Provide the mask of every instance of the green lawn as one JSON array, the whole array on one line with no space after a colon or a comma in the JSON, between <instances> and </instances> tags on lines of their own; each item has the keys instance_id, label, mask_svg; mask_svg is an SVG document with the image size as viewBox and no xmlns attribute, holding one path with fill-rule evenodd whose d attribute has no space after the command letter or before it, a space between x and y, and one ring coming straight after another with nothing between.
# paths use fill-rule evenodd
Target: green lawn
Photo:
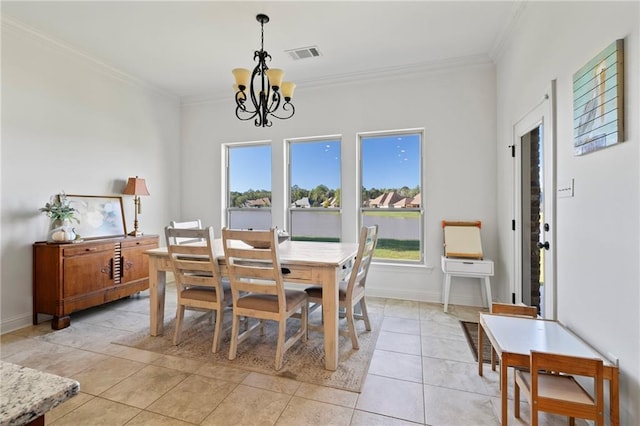
<instances>
[{"instance_id":1,"label":"green lawn","mask_svg":"<svg viewBox=\"0 0 640 426\"><path fill-rule=\"evenodd\" d=\"M420 260L420 244L419 240L406 240L384 239L378 239L376 249L374 255L375 258L385 259Z\"/></svg>"},{"instance_id":2,"label":"green lawn","mask_svg":"<svg viewBox=\"0 0 640 426\"><path fill-rule=\"evenodd\" d=\"M415 240L378 239L377 246L374 254L374 258L381 259L386 259L418 261L420 260L420 241ZM292 241L336 242L339 242L339 239L333 238L307 237L292 237Z\"/></svg>"}]
</instances>

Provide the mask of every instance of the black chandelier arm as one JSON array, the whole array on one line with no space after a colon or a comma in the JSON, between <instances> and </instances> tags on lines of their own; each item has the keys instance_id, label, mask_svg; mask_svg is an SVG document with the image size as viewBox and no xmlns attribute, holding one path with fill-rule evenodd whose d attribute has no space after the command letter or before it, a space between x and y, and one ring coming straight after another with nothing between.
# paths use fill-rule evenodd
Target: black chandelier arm
<instances>
[{"instance_id":1,"label":"black chandelier arm","mask_svg":"<svg viewBox=\"0 0 640 426\"><path fill-rule=\"evenodd\" d=\"M235 97L236 101L236 105L235 114L238 119L243 121L247 121L253 119L258 114L258 110L252 111L247 110L245 103L246 99L247 99L246 94L242 91L238 91Z\"/></svg>"},{"instance_id":2,"label":"black chandelier arm","mask_svg":"<svg viewBox=\"0 0 640 426\"><path fill-rule=\"evenodd\" d=\"M279 116L273 113L270 114L274 117L282 120L291 118L295 113L295 108L293 104L291 102L285 101L282 105L282 111L287 111L291 110L289 114L285 116Z\"/></svg>"},{"instance_id":3,"label":"black chandelier arm","mask_svg":"<svg viewBox=\"0 0 640 426\"><path fill-rule=\"evenodd\" d=\"M245 104L246 99L246 95L243 91L239 90L240 91L236 92L235 99L237 107L237 109L239 109L243 111L247 111Z\"/></svg>"},{"instance_id":4,"label":"black chandelier arm","mask_svg":"<svg viewBox=\"0 0 640 426\"><path fill-rule=\"evenodd\" d=\"M257 112L250 113L245 110L241 110L238 106L235 111L235 114L238 119L242 121L247 121L252 119L257 116ZM240 115L243 114L251 114L249 115L244 117Z\"/></svg>"},{"instance_id":5,"label":"black chandelier arm","mask_svg":"<svg viewBox=\"0 0 640 426\"><path fill-rule=\"evenodd\" d=\"M274 90L269 103L265 105L268 113L272 114L279 108L281 101L281 96L279 92Z\"/></svg>"}]
</instances>

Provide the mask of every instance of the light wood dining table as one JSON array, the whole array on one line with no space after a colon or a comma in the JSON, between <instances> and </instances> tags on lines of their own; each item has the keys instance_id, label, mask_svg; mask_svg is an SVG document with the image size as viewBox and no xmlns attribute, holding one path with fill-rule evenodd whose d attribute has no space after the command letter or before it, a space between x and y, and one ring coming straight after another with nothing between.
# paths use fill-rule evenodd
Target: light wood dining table
<instances>
[{"instance_id":1,"label":"light wood dining table","mask_svg":"<svg viewBox=\"0 0 640 426\"><path fill-rule=\"evenodd\" d=\"M323 300L325 369L335 371L338 365L338 290L340 281L348 270L349 265L355 257L359 246L355 243L336 243L318 242L284 241L279 245L279 254L285 282L307 285L319 285L323 287ZM149 258L150 323L150 336L161 336L164 328L166 273L172 270L167 250L165 247L145 251ZM214 252L216 253L222 275L226 277L227 271L223 248L222 239L215 239L214 244Z\"/></svg>"},{"instance_id":2,"label":"light wood dining table","mask_svg":"<svg viewBox=\"0 0 640 426\"><path fill-rule=\"evenodd\" d=\"M480 313L479 317L478 338L478 375L483 376L483 329L500 359L501 407L502 425L507 425L508 401L507 371L509 367L530 368L530 351L538 351L573 356L593 358L599 358L603 360L603 374L605 379L609 381L610 425L619 426L619 370L618 366L605 357L559 322L549 320Z\"/></svg>"}]
</instances>

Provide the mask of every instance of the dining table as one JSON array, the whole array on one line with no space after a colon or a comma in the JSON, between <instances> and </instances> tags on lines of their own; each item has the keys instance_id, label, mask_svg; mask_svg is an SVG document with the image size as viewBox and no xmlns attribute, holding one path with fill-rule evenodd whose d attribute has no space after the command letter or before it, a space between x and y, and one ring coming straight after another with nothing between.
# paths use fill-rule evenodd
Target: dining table
<instances>
[{"instance_id":1,"label":"dining table","mask_svg":"<svg viewBox=\"0 0 640 426\"><path fill-rule=\"evenodd\" d=\"M326 370L336 371L338 365L339 307L338 291L340 282L349 272L349 268L357 253L358 247L357 243L295 241L287 240L279 244L278 250L284 282L308 286L316 285L323 286L322 298L325 365ZM163 334L165 311L165 292L167 281L167 272L173 271L166 246L144 252L148 255L150 306L150 336L159 336ZM213 248L223 277L228 275L222 241L221 239L215 239Z\"/></svg>"},{"instance_id":2,"label":"dining table","mask_svg":"<svg viewBox=\"0 0 640 426\"><path fill-rule=\"evenodd\" d=\"M609 392L610 424L614 426L619 426L619 369L617 363L610 360L604 356L564 325L557 321L539 318L530 318L483 313L479 313L478 340L478 375L483 376L483 341L485 332L500 361L501 417L503 425L507 425L508 401L508 391L507 380L509 367L522 368L530 368L530 351L537 351L572 356L603 359L603 378L609 381Z\"/></svg>"}]
</instances>

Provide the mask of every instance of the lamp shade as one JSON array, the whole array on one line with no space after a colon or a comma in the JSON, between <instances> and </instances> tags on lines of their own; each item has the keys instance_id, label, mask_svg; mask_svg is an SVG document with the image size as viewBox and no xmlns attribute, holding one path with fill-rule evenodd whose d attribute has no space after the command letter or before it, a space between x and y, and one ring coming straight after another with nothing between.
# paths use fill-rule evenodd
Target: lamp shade
<instances>
[{"instance_id":1,"label":"lamp shade","mask_svg":"<svg viewBox=\"0 0 640 426\"><path fill-rule=\"evenodd\" d=\"M144 178L140 178L138 176L134 177L129 177L127 184L122 194L129 195L150 195L146 186L145 180Z\"/></svg>"},{"instance_id":2,"label":"lamp shade","mask_svg":"<svg viewBox=\"0 0 640 426\"><path fill-rule=\"evenodd\" d=\"M249 80L251 75L251 71L247 69L241 68L237 68L233 70L232 71L236 81L236 85L239 87L241 86L245 88L249 86Z\"/></svg>"},{"instance_id":3,"label":"lamp shade","mask_svg":"<svg viewBox=\"0 0 640 426\"><path fill-rule=\"evenodd\" d=\"M281 85L284 74L283 70L275 68L273 68L265 71L267 77L269 81L269 84L275 89L279 88Z\"/></svg>"},{"instance_id":4,"label":"lamp shade","mask_svg":"<svg viewBox=\"0 0 640 426\"><path fill-rule=\"evenodd\" d=\"M290 100L293 96L294 90L296 86L296 84L292 82L283 82L282 85L282 93L286 100Z\"/></svg>"}]
</instances>

